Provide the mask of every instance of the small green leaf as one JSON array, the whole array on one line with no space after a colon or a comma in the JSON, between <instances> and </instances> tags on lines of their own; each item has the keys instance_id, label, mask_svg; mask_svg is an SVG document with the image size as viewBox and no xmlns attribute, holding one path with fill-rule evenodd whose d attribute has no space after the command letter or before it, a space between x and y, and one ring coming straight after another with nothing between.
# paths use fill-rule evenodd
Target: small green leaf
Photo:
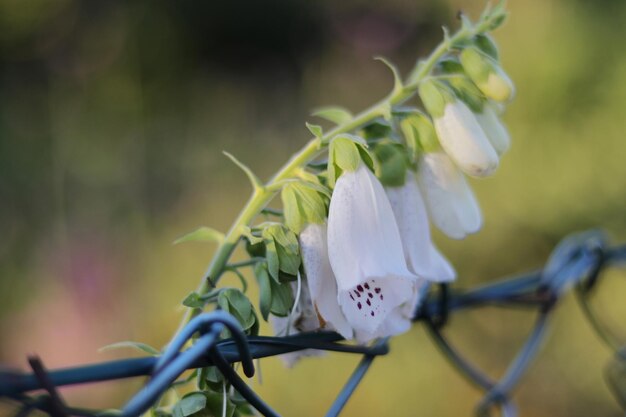
<instances>
[{"instance_id":1,"label":"small green leaf","mask_svg":"<svg viewBox=\"0 0 626 417\"><path fill-rule=\"evenodd\" d=\"M206 411L208 412L206 416L201 417L233 417L236 410L235 406L227 396L226 401L226 412L223 414L224 398L223 392L209 391L205 393L208 401Z\"/></svg>"},{"instance_id":2,"label":"small green leaf","mask_svg":"<svg viewBox=\"0 0 626 417\"><path fill-rule=\"evenodd\" d=\"M254 325L255 318L252 305L248 299L239 289L229 288L220 292L218 298L218 303L221 308L235 317L239 322L244 330L250 329Z\"/></svg>"},{"instance_id":3,"label":"small green leaf","mask_svg":"<svg viewBox=\"0 0 626 417\"><path fill-rule=\"evenodd\" d=\"M326 205L322 196L316 190L304 183L294 183L289 185L284 188L281 194L281 198L283 203L285 218L285 224L295 233L300 233L305 226L309 224L323 224L326 216Z\"/></svg>"},{"instance_id":4,"label":"small green leaf","mask_svg":"<svg viewBox=\"0 0 626 417\"><path fill-rule=\"evenodd\" d=\"M115 343L102 347L97 351L102 352L115 349L125 348L129 348L141 351L142 352L147 353L153 356L157 356L161 354L161 352L153 347L144 343L131 341L124 341Z\"/></svg>"},{"instance_id":5,"label":"small green leaf","mask_svg":"<svg viewBox=\"0 0 626 417\"><path fill-rule=\"evenodd\" d=\"M224 234L212 228L208 227L200 227L194 231L187 234L177 239L172 243L176 244L193 241L200 242L213 242L218 244L222 242L224 238Z\"/></svg>"},{"instance_id":6,"label":"small green leaf","mask_svg":"<svg viewBox=\"0 0 626 417\"><path fill-rule=\"evenodd\" d=\"M266 257L268 267L268 271L270 275L274 280L279 281L279 275L280 263L275 241L271 238L272 239L265 239Z\"/></svg>"},{"instance_id":7,"label":"small green leaf","mask_svg":"<svg viewBox=\"0 0 626 417\"><path fill-rule=\"evenodd\" d=\"M192 308L203 308L206 303L206 300L202 299L200 295L194 291L195 292L191 292L183 301L182 304L187 307Z\"/></svg>"},{"instance_id":8,"label":"small green leaf","mask_svg":"<svg viewBox=\"0 0 626 417\"><path fill-rule=\"evenodd\" d=\"M285 317L290 313L294 300L293 295L293 291L290 283L278 283L273 280L270 280L271 290L272 295L270 312L276 316Z\"/></svg>"},{"instance_id":9,"label":"small green leaf","mask_svg":"<svg viewBox=\"0 0 626 417\"><path fill-rule=\"evenodd\" d=\"M309 130L316 138L320 138L320 140L323 136L323 131L321 127L321 126L313 124L306 122L306 126Z\"/></svg>"},{"instance_id":10,"label":"small green leaf","mask_svg":"<svg viewBox=\"0 0 626 417\"><path fill-rule=\"evenodd\" d=\"M349 122L352 120L353 116L349 111L343 108L342 107L331 107L325 107L315 110L312 115L319 117L337 124L344 124Z\"/></svg>"},{"instance_id":11,"label":"small green leaf","mask_svg":"<svg viewBox=\"0 0 626 417\"><path fill-rule=\"evenodd\" d=\"M380 171L378 176L383 185L393 187L398 187L404 184L409 163L408 155L404 147L399 144L388 141L376 145L374 152L379 162Z\"/></svg>"},{"instance_id":12,"label":"small green leaf","mask_svg":"<svg viewBox=\"0 0 626 417\"><path fill-rule=\"evenodd\" d=\"M191 392L193 393L186 394L179 402L181 412L184 417L187 417L204 410L207 404L207 398L204 393L200 392Z\"/></svg>"},{"instance_id":13,"label":"small green leaf","mask_svg":"<svg viewBox=\"0 0 626 417\"><path fill-rule=\"evenodd\" d=\"M263 238L259 237L253 235L252 230L247 226L243 226L241 230L241 234L249 241L251 245L256 245L260 243L263 243ZM258 255L253 255L256 256Z\"/></svg>"},{"instance_id":14,"label":"small green leaf","mask_svg":"<svg viewBox=\"0 0 626 417\"><path fill-rule=\"evenodd\" d=\"M245 173L254 189L257 190L263 188L263 184L259 178L254 174L252 170L236 158L231 154L225 151L223 153Z\"/></svg>"},{"instance_id":15,"label":"small green leaf","mask_svg":"<svg viewBox=\"0 0 626 417\"><path fill-rule=\"evenodd\" d=\"M270 312L272 299L271 282L270 284L271 279L269 275L268 270L267 263L263 262L256 265L254 271L259 287L260 299L259 306L263 319L267 321Z\"/></svg>"},{"instance_id":16,"label":"small green leaf","mask_svg":"<svg viewBox=\"0 0 626 417\"><path fill-rule=\"evenodd\" d=\"M266 257L268 261L270 274L277 280L279 279L279 271L292 275L296 275L300 266L301 260L299 253L299 244L296 235L284 226L279 224L275 224L267 227L263 230L263 235L266 245ZM278 261L278 269L276 269L276 261Z\"/></svg>"},{"instance_id":17,"label":"small green leaf","mask_svg":"<svg viewBox=\"0 0 626 417\"><path fill-rule=\"evenodd\" d=\"M396 93L403 89L403 85L401 77L397 68L397 67L385 58L383 57L375 57L375 60L377 60L381 62L387 66L391 71L393 75L394 81L394 83L393 92Z\"/></svg>"}]
</instances>

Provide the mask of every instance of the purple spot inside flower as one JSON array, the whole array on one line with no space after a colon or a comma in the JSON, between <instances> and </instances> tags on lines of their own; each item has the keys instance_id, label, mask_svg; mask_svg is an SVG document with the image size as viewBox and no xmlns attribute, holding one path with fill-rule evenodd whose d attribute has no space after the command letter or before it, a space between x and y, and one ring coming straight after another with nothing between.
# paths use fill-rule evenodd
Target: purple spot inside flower
<instances>
[{"instance_id":1,"label":"purple spot inside flower","mask_svg":"<svg viewBox=\"0 0 626 417\"><path fill-rule=\"evenodd\" d=\"M375 314L374 311L370 311L372 312L370 313L372 317L376 315Z\"/></svg>"},{"instance_id":2,"label":"purple spot inside flower","mask_svg":"<svg viewBox=\"0 0 626 417\"><path fill-rule=\"evenodd\" d=\"M360 310L362 307L362 305L359 301L357 304L358 309Z\"/></svg>"},{"instance_id":3,"label":"purple spot inside flower","mask_svg":"<svg viewBox=\"0 0 626 417\"><path fill-rule=\"evenodd\" d=\"M370 287L368 283L367 283L364 284L365 289L368 289L369 291Z\"/></svg>"},{"instance_id":4,"label":"purple spot inside flower","mask_svg":"<svg viewBox=\"0 0 626 417\"><path fill-rule=\"evenodd\" d=\"M368 306L371 306L371 303L369 299L367 299L366 302Z\"/></svg>"},{"instance_id":5,"label":"purple spot inside flower","mask_svg":"<svg viewBox=\"0 0 626 417\"><path fill-rule=\"evenodd\" d=\"M370 292L368 292L368 296L369 298L373 298L373 294Z\"/></svg>"},{"instance_id":6,"label":"purple spot inside flower","mask_svg":"<svg viewBox=\"0 0 626 417\"><path fill-rule=\"evenodd\" d=\"M363 292L364 291L363 286L359 285L358 284L357 289L359 292Z\"/></svg>"},{"instance_id":7,"label":"purple spot inside flower","mask_svg":"<svg viewBox=\"0 0 626 417\"><path fill-rule=\"evenodd\" d=\"M355 301L355 300L352 294L349 294L351 299L354 301Z\"/></svg>"},{"instance_id":8,"label":"purple spot inside flower","mask_svg":"<svg viewBox=\"0 0 626 417\"><path fill-rule=\"evenodd\" d=\"M383 296L381 293L380 298L382 300L383 300Z\"/></svg>"},{"instance_id":9,"label":"purple spot inside flower","mask_svg":"<svg viewBox=\"0 0 626 417\"><path fill-rule=\"evenodd\" d=\"M377 294L381 292L381 288L377 288L379 287L375 288L374 290L376 293Z\"/></svg>"}]
</instances>

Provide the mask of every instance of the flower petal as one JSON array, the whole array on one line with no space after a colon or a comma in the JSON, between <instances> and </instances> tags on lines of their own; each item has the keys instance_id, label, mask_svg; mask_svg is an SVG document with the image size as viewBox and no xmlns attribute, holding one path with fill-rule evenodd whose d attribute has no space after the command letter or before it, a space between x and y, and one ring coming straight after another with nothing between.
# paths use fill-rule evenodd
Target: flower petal
<instances>
[{"instance_id":1,"label":"flower petal","mask_svg":"<svg viewBox=\"0 0 626 417\"><path fill-rule=\"evenodd\" d=\"M320 224L309 224L302 231L299 237L304 268L311 297L319 315L345 338L350 340L353 336L353 332L338 304L336 280L328 258L327 240L327 226Z\"/></svg>"},{"instance_id":2,"label":"flower petal","mask_svg":"<svg viewBox=\"0 0 626 417\"><path fill-rule=\"evenodd\" d=\"M405 257L409 270L419 276L435 282L447 282L455 279L456 273L450 264L437 249L432 242L429 223L425 205L414 175L412 171L407 171L405 183L402 187L387 187L386 191L399 228Z\"/></svg>"},{"instance_id":3,"label":"flower petal","mask_svg":"<svg viewBox=\"0 0 626 417\"><path fill-rule=\"evenodd\" d=\"M371 334L379 334L381 325L389 319L389 315L399 308L413 301L415 281L404 278L387 276L379 279L371 279L348 290L340 290L338 301L347 319L353 326L356 332L362 331ZM396 334L383 331L385 336ZM393 328L393 323L387 325Z\"/></svg>"}]
</instances>

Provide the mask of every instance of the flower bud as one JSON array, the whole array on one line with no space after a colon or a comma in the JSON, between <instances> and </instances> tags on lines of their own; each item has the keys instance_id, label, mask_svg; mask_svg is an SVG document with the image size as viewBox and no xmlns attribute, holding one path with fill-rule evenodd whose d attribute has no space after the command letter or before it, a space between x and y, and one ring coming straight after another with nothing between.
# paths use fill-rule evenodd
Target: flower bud
<instances>
[{"instance_id":1,"label":"flower bud","mask_svg":"<svg viewBox=\"0 0 626 417\"><path fill-rule=\"evenodd\" d=\"M471 110L461 101L456 98L448 87L439 82L433 81L426 81L420 87L420 95L429 113L432 109L436 112L431 114L434 120L434 125L440 144L453 161L466 173L471 176L482 177L491 175L497 167L499 160L497 154Z\"/></svg>"},{"instance_id":2,"label":"flower bud","mask_svg":"<svg viewBox=\"0 0 626 417\"><path fill-rule=\"evenodd\" d=\"M489 98L499 101L507 101L513 98L515 91L514 86L511 80L498 64L498 63L475 47L468 47L462 51L460 57L465 71L485 95Z\"/></svg>"},{"instance_id":3,"label":"flower bud","mask_svg":"<svg viewBox=\"0 0 626 417\"><path fill-rule=\"evenodd\" d=\"M476 199L464 176L447 155L441 152L423 154L420 159L419 165L418 182L423 194L429 216L435 226L448 236L455 239L462 239L468 234L477 232L482 227L482 215Z\"/></svg>"}]
</instances>

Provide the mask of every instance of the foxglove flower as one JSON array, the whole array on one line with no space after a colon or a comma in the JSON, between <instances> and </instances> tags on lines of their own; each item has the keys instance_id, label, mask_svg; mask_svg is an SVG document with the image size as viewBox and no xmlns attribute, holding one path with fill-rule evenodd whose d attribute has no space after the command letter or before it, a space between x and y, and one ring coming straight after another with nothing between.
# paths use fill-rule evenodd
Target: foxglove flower
<instances>
[{"instance_id":1,"label":"foxglove flower","mask_svg":"<svg viewBox=\"0 0 626 417\"><path fill-rule=\"evenodd\" d=\"M336 279L339 305L347 321L354 330L356 339L361 343L376 337L390 336L408 331L411 324L412 307L415 303L420 279L407 269L400 235L391 206L379 181L361 162L354 171L346 170L337 180L330 204L328 222L328 251L330 263Z\"/></svg>"},{"instance_id":2,"label":"foxglove flower","mask_svg":"<svg viewBox=\"0 0 626 417\"><path fill-rule=\"evenodd\" d=\"M430 281L439 282L448 282L455 279L456 273L450 264L437 249L431 240L430 228L425 205L413 172L408 169L404 185L400 187L387 187L386 192L398 225L408 269L413 273Z\"/></svg>"},{"instance_id":3,"label":"foxglove flower","mask_svg":"<svg viewBox=\"0 0 626 417\"><path fill-rule=\"evenodd\" d=\"M492 175L498 166L499 160L497 154L474 115L465 103L457 98L450 88L438 81L427 81L420 85L419 94L426 108L432 117L436 133L442 147L454 162L468 175L479 177Z\"/></svg>"},{"instance_id":4,"label":"foxglove flower","mask_svg":"<svg viewBox=\"0 0 626 417\"><path fill-rule=\"evenodd\" d=\"M423 190L428 213L436 227L451 238L462 239L468 234L477 232L482 227L482 218L479 206L474 195L462 173L447 155L442 152L424 153L420 158L418 179L421 191Z\"/></svg>"}]
</instances>

